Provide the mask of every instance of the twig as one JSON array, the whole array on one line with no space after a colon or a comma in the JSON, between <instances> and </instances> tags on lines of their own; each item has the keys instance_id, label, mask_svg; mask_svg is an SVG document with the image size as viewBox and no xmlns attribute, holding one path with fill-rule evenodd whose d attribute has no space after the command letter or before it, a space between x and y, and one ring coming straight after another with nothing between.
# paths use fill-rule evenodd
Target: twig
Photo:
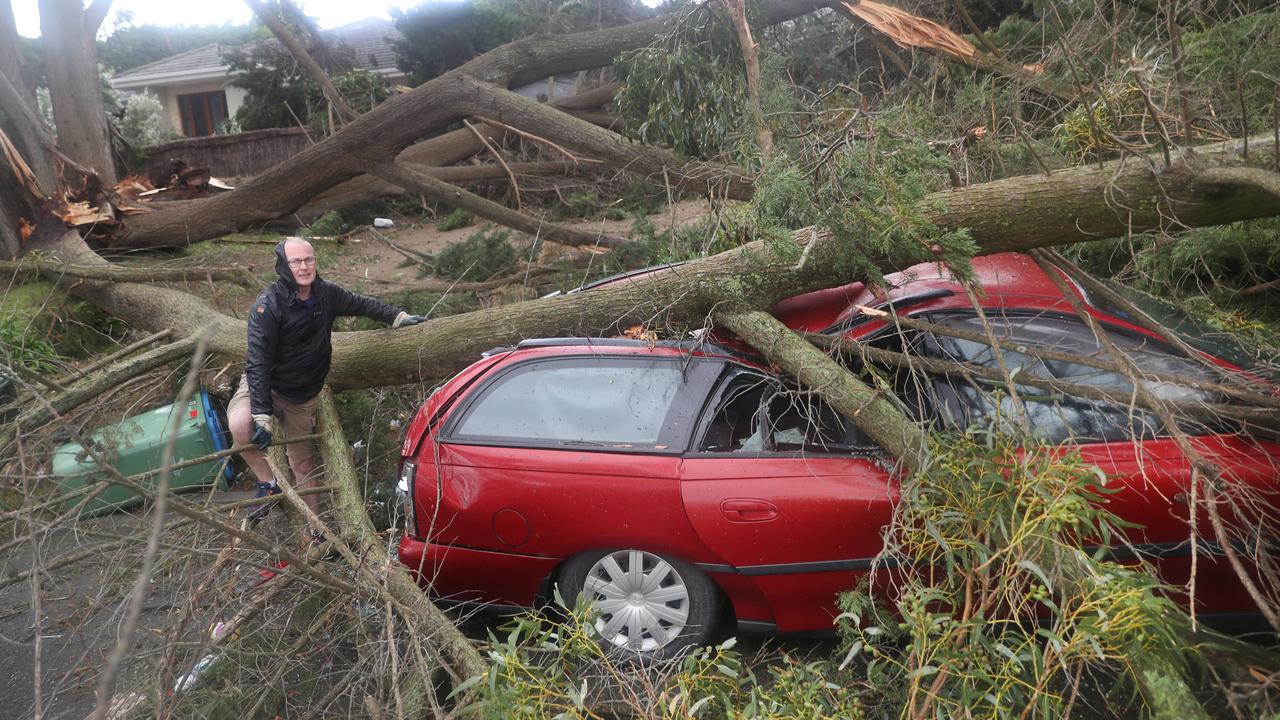
<instances>
[{"instance_id":1,"label":"twig","mask_svg":"<svg viewBox=\"0 0 1280 720\"><path fill-rule=\"evenodd\" d=\"M65 383L70 383L80 379L96 370L106 366L121 358L157 341L168 338L172 330L165 329L148 336L97 360L85 367L72 372L61 380Z\"/></svg>"},{"instance_id":2,"label":"twig","mask_svg":"<svg viewBox=\"0 0 1280 720\"><path fill-rule=\"evenodd\" d=\"M508 131L534 142L547 145L577 164L586 163L604 164L604 161L586 158L580 158L565 148L545 138L527 132L493 119L478 115L474 118L488 125Z\"/></svg>"},{"instance_id":3,"label":"twig","mask_svg":"<svg viewBox=\"0 0 1280 720\"><path fill-rule=\"evenodd\" d=\"M495 159L505 170L514 190L517 207L517 211L522 211L522 204L519 185L515 175L502 156L483 134L478 131L468 120L463 119L464 126L474 134L477 138L489 151Z\"/></svg>"}]
</instances>

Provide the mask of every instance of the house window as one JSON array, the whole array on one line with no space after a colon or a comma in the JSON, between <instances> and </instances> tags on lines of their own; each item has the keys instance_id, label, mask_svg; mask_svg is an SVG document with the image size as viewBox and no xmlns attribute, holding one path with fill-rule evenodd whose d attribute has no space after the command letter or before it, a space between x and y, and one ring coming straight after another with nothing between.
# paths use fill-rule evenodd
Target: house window
<instances>
[{"instance_id":1,"label":"house window","mask_svg":"<svg viewBox=\"0 0 1280 720\"><path fill-rule=\"evenodd\" d=\"M177 98L180 112L183 134L189 137L196 137L213 135L221 124L228 116L226 97L222 90L209 92L181 95Z\"/></svg>"}]
</instances>

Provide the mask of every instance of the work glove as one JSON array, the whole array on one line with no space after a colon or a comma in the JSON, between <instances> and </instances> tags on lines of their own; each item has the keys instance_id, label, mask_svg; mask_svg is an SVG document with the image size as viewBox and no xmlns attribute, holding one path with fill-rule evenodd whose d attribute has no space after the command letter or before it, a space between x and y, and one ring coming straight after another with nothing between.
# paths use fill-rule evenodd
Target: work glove
<instances>
[{"instance_id":1,"label":"work glove","mask_svg":"<svg viewBox=\"0 0 1280 720\"><path fill-rule=\"evenodd\" d=\"M270 445L273 439L273 436L270 430L270 415L254 415L253 419L256 427L248 442L256 446L260 450L265 451Z\"/></svg>"},{"instance_id":2,"label":"work glove","mask_svg":"<svg viewBox=\"0 0 1280 720\"><path fill-rule=\"evenodd\" d=\"M417 315L412 315L402 311L395 319L392 325L393 328L405 327L419 324L425 321L425 317Z\"/></svg>"}]
</instances>

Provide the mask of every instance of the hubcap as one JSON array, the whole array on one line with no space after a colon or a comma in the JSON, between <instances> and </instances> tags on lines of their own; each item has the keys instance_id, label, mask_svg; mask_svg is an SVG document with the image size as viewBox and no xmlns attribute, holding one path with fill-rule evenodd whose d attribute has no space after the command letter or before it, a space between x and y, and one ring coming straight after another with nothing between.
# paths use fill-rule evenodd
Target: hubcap
<instances>
[{"instance_id":1,"label":"hubcap","mask_svg":"<svg viewBox=\"0 0 1280 720\"><path fill-rule=\"evenodd\" d=\"M674 567L657 555L637 550L622 550L605 555L590 568L582 590L599 614L594 626L606 641L618 647L640 652L652 651L664 646L679 635L687 622L689 607L688 591L684 581Z\"/></svg>"}]
</instances>

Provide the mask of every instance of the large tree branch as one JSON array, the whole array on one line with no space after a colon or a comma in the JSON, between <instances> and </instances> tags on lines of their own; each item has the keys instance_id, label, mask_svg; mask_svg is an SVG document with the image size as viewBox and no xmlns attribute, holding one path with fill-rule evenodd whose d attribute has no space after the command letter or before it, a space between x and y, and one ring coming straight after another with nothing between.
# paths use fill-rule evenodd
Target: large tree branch
<instances>
[{"instance_id":1,"label":"large tree branch","mask_svg":"<svg viewBox=\"0 0 1280 720\"><path fill-rule=\"evenodd\" d=\"M881 392L863 383L846 369L767 313L759 311L736 312L719 310L714 316L716 322L732 331L797 380L802 386L822 395L834 410L852 421L876 443L911 471L919 468L928 449L925 433Z\"/></svg>"},{"instance_id":2,"label":"large tree branch","mask_svg":"<svg viewBox=\"0 0 1280 720\"><path fill-rule=\"evenodd\" d=\"M458 187L437 179L426 173L395 163L385 163L369 169L371 173L388 181L442 203L465 210L483 218L537 237L568 245L596 245L612 247L625 243L624 239L610 234L585 231L544 221L538 218L518 212Z\"/></svg>"},{"instance_id":3,"label":"large tree branch","mask_svg":"<svg viewBox=\"0 0 1280 720\"><path fill-rule=\"evenodd\" d=\"M36 177L45 195L55 192L56 180L51 159L56 151L56 142L51 130L27 102L18 86L22 82L20 77L9 75L0 68L0 106L5 107L5 113L15 132L18 146L26 162Z\"/></svg>"}]
</instances>

